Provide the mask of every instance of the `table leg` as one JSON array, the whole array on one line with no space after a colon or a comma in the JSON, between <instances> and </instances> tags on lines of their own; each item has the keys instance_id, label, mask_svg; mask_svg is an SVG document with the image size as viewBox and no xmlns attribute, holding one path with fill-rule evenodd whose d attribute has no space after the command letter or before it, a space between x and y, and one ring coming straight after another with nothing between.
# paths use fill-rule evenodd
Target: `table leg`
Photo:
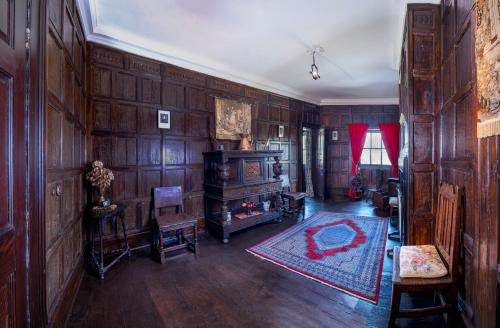
<instances>
[{"instance_id":1,"label":"table leg","mask_svg":"<svg viewBox=\"0 0 500 328\"><path fill-rule=\"evenodd\" d=\"M104 255L103 240L103 236L104 224L103 220L100 220L99 223L99 228L100 248L100 262L99 269L100 279L104 279Z\"/></svg>"},{"instance_id":2,"label":"table leg","mask_svg":"<svg viewBox=\"0 0 500 328\"><path fill-rule=\"evenodd\" d=\"M96 228L97 228L95 224L92 224L91 233L91 242L90 257L92 262L96 264L94 260L95 258L95 232Z\"/></svg>"},{"instance_id":3,"label":"table leg","mask_svg":"<svg viewBox=\"0 0 500 328\"><path fill-rule=\"evenodd\" d=\"M129 257L131 256L130 249L128 242L128 239L127 232L124 220L124 217L120 217L122 225L122 227L124 235L126 249Z\"/></svg>"},{"instance_id":4,"label":"table leg","mask_svg":"<svg viewBox=\"0 0 500 328\"><path fill-rule=\"evenodd\" d=\"M197 228L197 224L195 224L193 229L194 237L194 246L195 254L197 255L199 251L198 250L198 245Z\"/></svg>"}]
</instances>

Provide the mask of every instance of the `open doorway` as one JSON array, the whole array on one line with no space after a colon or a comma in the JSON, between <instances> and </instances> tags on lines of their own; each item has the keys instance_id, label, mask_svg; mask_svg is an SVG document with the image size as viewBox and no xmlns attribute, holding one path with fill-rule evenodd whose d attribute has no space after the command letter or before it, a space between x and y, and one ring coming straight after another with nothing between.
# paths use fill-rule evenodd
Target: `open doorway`
<instances>
[{"instance_id":1,"label":"open doorway","mask_svg":"<svg viewBox=\"0 0 500 328\"><path fill-rule=\"evenodd\" d=\"M302 136L302 157L303 163L302 167L303 173L303 184L305 187L305 191L308 197L314 197L314 191L312 173L312 165L313 161L312 154L313 154L312 149L313 148L312 141L313 140L312 135L312 129L307 127L303 127Z\"/></svg>"},{"instance_id":2,"label":"open doorway","mask_svg":"<svg viewBox=\"0 0 500 328\"><path fill-rule=\"evenodd\" d=\"M325 198L325 130L319 126L309 126L304 126L302 130L302 191L306 193L308 197L313 197L322 200L326 199Z\"/></svg>"}]
</instances>

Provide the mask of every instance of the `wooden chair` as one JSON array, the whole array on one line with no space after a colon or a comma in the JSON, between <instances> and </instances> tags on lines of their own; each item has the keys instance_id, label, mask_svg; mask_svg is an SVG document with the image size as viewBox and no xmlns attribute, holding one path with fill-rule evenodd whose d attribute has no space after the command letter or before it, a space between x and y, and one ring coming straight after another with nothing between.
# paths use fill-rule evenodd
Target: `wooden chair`
<instances>
[{"instance_id":1,"label":"wooden chair","mask_svg":"<svg viewBox=\"0 0 500 328\"><path fill-rule=\"evenodd\" d=\"M197 220L194 218L184 213L182 194L182 186L174 187L162 187L154 188L154 221L155 229L154 244L162 264L165 262L167 253L184 248L190 248L196 254L198 254L197 227ZM170 214L160 215L161 208L176 207L175 213ZM185 237L184 230L191 227L193 235L191 240ZM174 237L168 238L169 233L175 233L176 241Z\"/></svg>"},{"instance_id":2,"label":"wooden chair","mask_svg":"<svg viewBox=\"0 0 500 328\"><path fill-rule=\"evenodd\" d=\"M282 175L280 176L282 183L282 191L281 196L283 203L283 212L287 214L292 215L292 217L295 217L295 213L302 213L303 217L305 214L305 201L306 193L300 192L291 192L290 184L288 175Z\"/></svg>"},{"instance_id":3,"label":"wooden chair","mask_svg":"<svg viewBox=\"0 0 500 328\"><path fill-rule=\"evenodd\" d=\"M459 188L442 182L439 189L434 235L434 244L440 257L448 272L444 277L438 278L404 278L400 277L400 247L394 247L394 262L392 282L392 297L390 318L388 326L393 328L398 317L404 318L434 315L444 313L448 314L447 320L450 327L456 316L458 292L457 280L458 270L459 238L461 197ZM414 309L400 310L401 293L406 292L422 292L430 291L439 292L439 297L440 305L431 307ZM448 291L448 300L446 301L442 293L444 291Z\"/></svg>"}]
</instances>

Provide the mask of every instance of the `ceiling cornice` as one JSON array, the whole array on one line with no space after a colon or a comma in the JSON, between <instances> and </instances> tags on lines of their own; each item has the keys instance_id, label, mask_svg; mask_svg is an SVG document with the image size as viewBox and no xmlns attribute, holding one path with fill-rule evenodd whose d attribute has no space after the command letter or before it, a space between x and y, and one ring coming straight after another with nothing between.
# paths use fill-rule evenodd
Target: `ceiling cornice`
<instances>
[{"instance_id":1,"label":"ceiling cornice","mask_svg":"<svg viewBox=\"0 0 500 328\"><path fill-rule=\"evenodd\" d=\"M362 98L340 99L333 99L327 98L323 99L313 98L283 85L279 85L268 80L264 80L260 82L253 81L234 74L226 72L210 67L184 60L181 58L152 50L119 39L104 35L102 30L98 24L96 11L95 0L77 0L77 7L81 17L85 35L87 41L93 42L108 46L138 55L174 65L184 68L249 86L273 93L314 104L319 105L392 105L400 103L398 98ZM439 3L440 0L421 1L421 2L434 3ZM406 9L406 3L420 2L419 0L414 1L408 0L404 0Z\"/></svg>"},{"instance_id":2,"label":"ceiling cornice","mask_svg":"<svg viewBox=\"0 0 500 328\"><path fill-rule=\"evenodd\" d=\"M358 98L356 99L323 99L319 102L321 106L334 105L399 105L399 98Z\"/></svg>"}]
</instances>

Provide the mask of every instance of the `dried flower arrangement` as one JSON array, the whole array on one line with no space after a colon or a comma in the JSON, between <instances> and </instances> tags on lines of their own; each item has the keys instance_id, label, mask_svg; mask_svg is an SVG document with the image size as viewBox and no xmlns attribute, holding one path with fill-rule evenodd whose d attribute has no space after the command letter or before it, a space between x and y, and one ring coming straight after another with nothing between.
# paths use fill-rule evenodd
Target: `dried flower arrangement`
<instances>
[{"instance_id":1,"label":"dried flower arrangement","mask_svg":"<svg viewBox=\"0 0 500 328\"><path fill-rule=\"evenodd\" d=\"M102 161L94 161L92 164L92 169L87 173L86 178L91 184L93 186L98 188L99 194L99 202L102 203L106 200L104 196L106 189L110 187L111 183L114 179L114 174L110 169L104 168Z\"/></svg>"}]
</instances>

